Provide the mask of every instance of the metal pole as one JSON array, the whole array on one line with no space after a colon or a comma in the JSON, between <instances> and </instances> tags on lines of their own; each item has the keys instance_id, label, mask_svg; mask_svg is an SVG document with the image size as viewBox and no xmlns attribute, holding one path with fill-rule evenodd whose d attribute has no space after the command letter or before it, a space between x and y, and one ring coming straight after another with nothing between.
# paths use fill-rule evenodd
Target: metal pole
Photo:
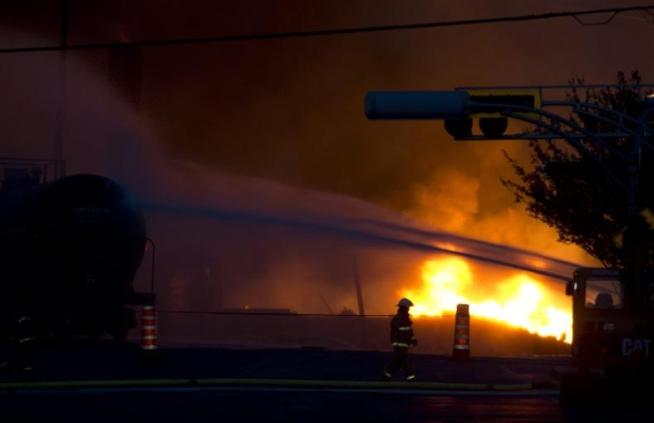
<instances>
[{"instance_id":1,"label":"metal pole","mask_svg":"<svg viewBox=\"0 0 654 423\"><path fill-rule=\"evenodd\" d=\"M631 283L633 287L634 301L639 301L642 296L641 278L642 266L642 257L641 250L643 241L641 231L638 227L639 217L640 212L639 207L639 200L641 157L644 131L650 116L654 110L654 105L646 101L647 107L639 116L637 129L633 139L633 144L629 154L628 171L627 222L626 238L627 256L627 276L631 278Z\"/></svg>"},{"instance_id":2,"label":"metal pole","mask_svg":"<svg viewBox=\"0 0 654 423\"><path fill-rule=\"evenodd\" d=\"M357 298L358 308L360 316L365 316L364 302L361 284L359 271L358 264L356 256L353 261L354 271L354 278Z\"/></svg>"},{"instance_id":3,"label":"metal pole","mask_svg":"<svg viewBox=\"0 0 654 423\"><path fill-rule=\"evenodd\" d=\"M628 202L628 212L630 217L636 217L639 213L638 206L639 174L641 163L641 155L644 132L651 114L654 112L654 99L646 101L647 107L641 114L639 117L637 130L634 137L634 141L631 152L630 151L629 170L630 188Z\"/></svg>"},{"instance_id":4,"label":"metal pole","mask_svg":"<svg viewBox=\"0 0 654 423\"><path fill-rule=\"evenodd\" d=\"M61 13L60 44L62 48L60 53L59 70L58 74L59 80L59 106L57 110L57 125L55 137L55 167L54 175L55 179L65 176L64 157L64 125L66 97L66 49L68 38L68 12L69 4L68 0L62 0L61 5Z\"/></svg>"},{"instance_id":5,"label":"metal pole","mask_svg":"<svg viewBox=\"0 0 654 423\"><path fill-rule=\"evenodd\" d=\"M155 291L155 285L156 255L156 247L154 242L151 238L145 237L146 243L150 244L152 249L151 260L151 273L150 288L150 292L154 299Z\"/></svg>"}]
</instances>

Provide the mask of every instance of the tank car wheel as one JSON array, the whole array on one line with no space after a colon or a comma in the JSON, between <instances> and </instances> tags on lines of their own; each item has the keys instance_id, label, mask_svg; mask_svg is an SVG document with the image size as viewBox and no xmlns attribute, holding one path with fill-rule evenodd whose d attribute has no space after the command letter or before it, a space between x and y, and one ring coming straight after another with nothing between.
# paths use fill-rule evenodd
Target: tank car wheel
<instances>
[{"instance_id":1,"label":"tank car wheel","mask_svg":"<svg viewBox=\"0 0 654 423\"><path fill-rule=\"evenodd\" d=\"M129 309L121 307L116 310L107 330L108 333L111 337L113 342L117 344L126 343L129 329L132 326L133 312Z\"/></svg>"}]
</instances>

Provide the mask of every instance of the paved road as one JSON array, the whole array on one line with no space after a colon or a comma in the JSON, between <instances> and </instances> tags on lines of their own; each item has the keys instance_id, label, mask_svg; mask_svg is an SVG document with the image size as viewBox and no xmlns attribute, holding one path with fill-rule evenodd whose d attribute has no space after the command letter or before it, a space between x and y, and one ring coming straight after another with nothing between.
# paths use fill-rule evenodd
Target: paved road
<instances>
[{"instance_id":1,"label":"paved road","mask_svg":"<svg viewBox=\"0 0 654 423\"><path fill-rule=\"evenodd\" d=\"M467 363L453 362L449 358L425 355L414 356L421 382L378 390L380 370L390 358L390 353L316 350L167 349L159 351L155 359L144 357L138 349L79 348L43 349L36 358L36 369L28 374L0 373L0 422L29 421L97 421L118 422L146 420L150 422L173 421L288 421L357 421L514 422L589 421L651 421L654 410L628 406L610 408L611 401L602 400L603 409L561 409L557 393L557 369L568 363L566 358L512 359L474 359ZM527 384L536 390L516 392L458 392L426 389L422 386L429 383L454 384ZM205 380L256 380L282 379L297 383L248 385L242 382L201 384ZM69 388L77 381L95 381L93 386ZM151 379L171 378L174 382L152 386ZM321 385L299 383L303 380L330 381ZM129 384L119 383L121 387L110 388L116 379L128 380ZM57 389L39 390L48 383L59 384ZM187 381L180 387L179 378ZM351 384L359 388L348 389Z\"/></svg>"},{"instance_id":2,"label":"paved road","mask_svg":"<svg viewBox=\"0 0 654 423\"><path fill-rule=\"evenodd\" d=\"M233 388L198 387L194 388L166 388L106 389L5 392L0 393L1 421L92 421L96 422L161 421L215 422L220 421L309 422L314 421L337 422L351 421L398 422L402 421L429 422L508 422L605 421L650 421L654 408L620 407L614 408L561 409L557 397L550 392L522 395L499 393L480 394L447 392L427 395L416 392L381 392L367 391L272 388Z\"/></svg>"},{"instance_id":3,"label":"paved road","mask_svg":"<svg viewBox=\"0 0 654 423\"><path fill-rule=\"evenodd\" d=\"M42 349L35 356L35 371L30 375L20 375L21 378L40 380L136 379L141 378L261 378L379 381L384 367L391 359L391 352L288 349L246 350L210 348L186 348L160 349L155 357L146 358L138 348L131 348L81 346L77 348L69 347ZM454 362L448 357L428 355L412 355L419 381L467 383L518 384L530 383L542 388L558 384L556 369L567 364L568 358L513 359L505 358L476 358L468 362ZM0 372L0 382L14 380L16 376L6 372Z\"/></svg>"}]
</instances>

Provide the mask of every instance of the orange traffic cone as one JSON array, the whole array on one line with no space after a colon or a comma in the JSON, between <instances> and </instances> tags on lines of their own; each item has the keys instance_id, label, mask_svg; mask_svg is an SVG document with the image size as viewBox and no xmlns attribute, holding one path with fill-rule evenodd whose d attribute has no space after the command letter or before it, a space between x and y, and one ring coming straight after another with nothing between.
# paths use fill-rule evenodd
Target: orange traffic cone
<instances>
[{"instance_id":1,"label":"orange traffic cone","mask_svg":"<svg viewBox=\"0 0 654 423\"><path fill-rule=\"evenodd\" d=\"M452 357L456 360L468 360L470 355L469 333L470 323L469 307L468 304L458 304L455 320L453 353Z\"/></svg>"}]
</instances>

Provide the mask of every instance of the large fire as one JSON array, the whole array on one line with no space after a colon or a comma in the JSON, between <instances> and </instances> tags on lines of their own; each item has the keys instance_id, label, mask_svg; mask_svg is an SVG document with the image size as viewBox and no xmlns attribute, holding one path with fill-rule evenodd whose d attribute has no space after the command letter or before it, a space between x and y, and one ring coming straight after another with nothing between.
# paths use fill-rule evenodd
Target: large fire
<instances>
[{"instance_id":1,"label":"large fire","mask_svg":"<svg viewBox=\"0 0 654 423\"><path fill-rule=\"evenodd\" d=\"M465 303L470 305L470 313L472 317L480 317L495 320L513 326L521 327L541 336L551 336L571 342L572 320L569 303L563 293L559 294L541 282L523 273L519 273L504 279L491 278L486 275L483 280L475 280L473 272L469 264L461 258L451 257L426 261L422 269L422 286L418 289L405 289L400 294L411 299L415 305L411 312L415 316L440 316L446 313L454 313L457 304Z\"/></svg>"}]
</instances>

